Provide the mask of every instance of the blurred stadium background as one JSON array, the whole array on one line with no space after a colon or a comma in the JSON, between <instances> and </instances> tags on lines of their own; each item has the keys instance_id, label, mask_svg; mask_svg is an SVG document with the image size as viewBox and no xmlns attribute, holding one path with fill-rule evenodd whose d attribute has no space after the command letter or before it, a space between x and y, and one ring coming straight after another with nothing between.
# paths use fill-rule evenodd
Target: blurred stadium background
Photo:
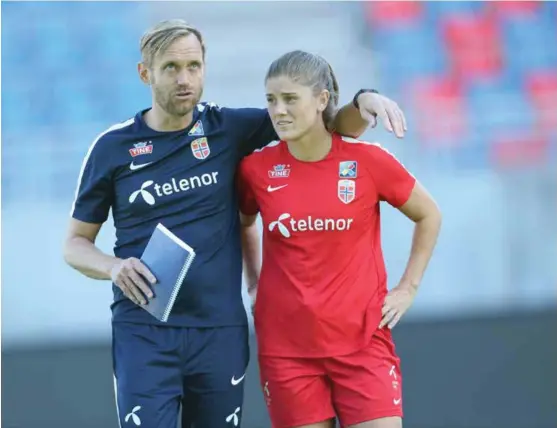
<instances>
[{"instance_id":1,"label":"blurred stadium background","mask_svg":"<svg viewBox=\"0 0 557 428\"><path fill-rule=\"evenodd\" d=\"M263 77L269 63L281 53L298 48L320 53L330 61L340 80L342 102L347 102L360 87L374 87L399 102L408 117L409 133L402 142L381 129L368 131L364 137L384 143L430 188L445 214L440 243L414 306L395 333L405 376L405 428L555 428L557 424L557 304L557 4L553 2L257 2L2 2L2 425L11 428L60 427L117 427L113 402L110 345L110 285L84 278L62 263L61 248L80 164L93 137L112 124L126 119L150 103L149 91L137 79L138 41L144 29L161 19L180 16L202 29L208 48L205 100L229 106L264 106ZM412 226L392 209L385 209L383 240L392 286L396 283L408 255ZM245 428L270 427L257 382L257 367L252 357L243 412ZM114 234L110 224L101 231L100 246L110 252Z\"/></svg>"}]
</instances>

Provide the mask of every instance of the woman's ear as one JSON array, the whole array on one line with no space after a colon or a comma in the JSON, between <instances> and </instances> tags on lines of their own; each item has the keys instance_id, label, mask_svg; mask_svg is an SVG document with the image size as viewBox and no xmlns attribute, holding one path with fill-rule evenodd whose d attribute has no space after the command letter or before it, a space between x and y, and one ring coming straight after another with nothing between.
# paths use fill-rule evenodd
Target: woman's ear
<instances>
[{"instance_id":1,"label":"woman's ear","mask_svg":"<svg viewBox=\"0 0 557 428\"><path fill-rule=\"evenodd\" d=\"M324 89L325 90L322 90L319 96L319 111L322 112L327 108L328 103L330 99L330 93L328 90Z\"/></svg>"}]
</instances>

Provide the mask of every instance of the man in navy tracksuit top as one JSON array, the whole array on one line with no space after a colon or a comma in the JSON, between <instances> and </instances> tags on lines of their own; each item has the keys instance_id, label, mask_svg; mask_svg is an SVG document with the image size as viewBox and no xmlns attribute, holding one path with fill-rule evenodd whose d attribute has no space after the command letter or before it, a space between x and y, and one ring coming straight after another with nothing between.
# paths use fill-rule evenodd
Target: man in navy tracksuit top
<instances>
[{"instance_id":1,"label":"man in navy tracksuit top","mask_svg":"<svg viewBox=\"0 0 557 428\"><path fill-rule=\"evenodd\" d=\"M152 89L153 105L128 120L111 127L98 136L88 150L80 172L64 253L67 263L92 279L112 280L114 293L113 314L113 359L118 415L121 427L176 428L181 405L183 427L211 428L240 426L244 377L249 358L247 318L241 296L242 256L241 234L234 181L236 167L241 158L277 138L266 110L251 108L231 109L200 101L203 85L205 51L201 33L179 20L162 22L146 33L141 42L142 61L139 66L140 77ZM161 323L140 307L149 298L151 287L156 289L156 280L139 259L154 229L159 222L196 250L197 255L184 282L167 323ZM363 115L372 114L402 116L395 103L377 94L366 93L358 98ZM111 209L116 229L114 256L105 255L93 244ZM360 134L367 125L356 108L349 106L337 115L338 132ZM402 132L401 121L393 120L398 135ZM385 111L377 111L378 100L386 106ZM363 103L370 106L365 113Z\"/></svg>"}]
</instances>

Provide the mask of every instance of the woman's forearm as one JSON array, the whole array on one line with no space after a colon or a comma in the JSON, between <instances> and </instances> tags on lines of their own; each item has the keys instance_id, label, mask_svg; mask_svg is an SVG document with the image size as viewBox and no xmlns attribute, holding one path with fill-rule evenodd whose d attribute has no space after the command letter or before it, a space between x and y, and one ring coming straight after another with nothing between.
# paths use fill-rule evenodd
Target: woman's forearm
<instances>
[{"instance_id":1,"label":"woman's forearm","mask_svg":"<svg viewBox=\"0 0 557 428\"><path fill-rule=\"evenodd\" d=\"M406 268L401 280L401 285L410 286L417 289L421 281L433 253L434 248L436 244L441 225L441 213L437 210L416 222L413 237L410 255Z\"/></svg>"}]
</instances>

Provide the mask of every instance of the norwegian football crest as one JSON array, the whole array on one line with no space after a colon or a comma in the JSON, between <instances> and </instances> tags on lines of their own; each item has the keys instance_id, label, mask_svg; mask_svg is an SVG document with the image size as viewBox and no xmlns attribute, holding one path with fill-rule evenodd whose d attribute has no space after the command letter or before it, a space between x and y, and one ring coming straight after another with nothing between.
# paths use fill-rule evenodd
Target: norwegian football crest
<instances>
[{"instance_id":1,"label":"norwegian football crest","mask_svg":"<svg viewBox=\"0 0 557 428\"><path fill-rule=\"evenodd\" d=\"M147 154L151 154L153 150L153 146L150 140L145 142L139 142L134 144L134 148L129 149L129 152L132 157L135 157L141 155Z\"/></svg>"},{"instance_id":2,"label":"norwegian football crest","mask_svg":"<svg viewBox=\"0 0 557 428\"><path fill-rule=\"evenodd\" d=\"M203 126L201 120L198 120L188 133L188 135L193 136L200 136L204 135L204 131Z\"/></svg>"},{"instance_id":3,"label":"norwegian football crest","mask_svg":"<svg viewBox=\"0 0 557 428\"><path fill-rule=\"evenodd\" d=\"M338 181L337 194L340 200L345 204L349 204L355 199L356 183L354 180L343 179Z\"/></svg>"},{"instance_id":4,"label":"norwegian football crest","mask_svg":"<svg viewBox=\"0 0 557 428\"><path fill-rule=\"evenodd\" d=\"M210 153L210 149L207 138L203 137L195 140L191 143L191 149L193 154L195 158L202 160L208 157Z\"/></svg>"},{"instance_id":5,"label":"norwegian football crest","mask_svg":"<svg viewBox=\"0 0 557 428\"><path fill-rule=\"evenodd\" d=\"M355 161L344 161L339 163L339 177L342 178L356 178L357 176L357 162Z\"/></svg>"},{"instance_id":6,"label":"norwegian football crest","mask_svg":"<svg viewBox=\"0 0 557 428\"><path fill-rule=\"evenodd\" d=\"M273 169L268 171L269 177L272 178L285 178L289 177L290 171L290 165L281 164L273 165Z\"/></svg>"}]
</instances>

